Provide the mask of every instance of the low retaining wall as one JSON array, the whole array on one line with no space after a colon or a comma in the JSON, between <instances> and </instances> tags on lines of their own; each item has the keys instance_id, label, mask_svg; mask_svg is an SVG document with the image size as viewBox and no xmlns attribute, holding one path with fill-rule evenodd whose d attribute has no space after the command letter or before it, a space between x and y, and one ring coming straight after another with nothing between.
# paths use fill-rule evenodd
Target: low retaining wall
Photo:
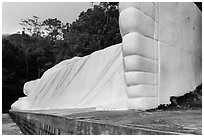
<instances>
[{"instance_id":1,"label":"low retaining wall","mask_svg":"<svg viewBox=\"0 0 204 137\"><path fill-rule=\"evenodd\" d=\"M127 135L136 134L155 134L153 135L160 134L170 134L163 132L154 130L150 130L139 128L133 128L121 126L104 124L103 123L91 122L87 120L77 120L73 118L67 118L58 116L43 114L38 114L23 112L10 111L10 114L14 122L16 122L24 134L45 135L97 135L103 135L110 134L108 135L114 134L112 135L119 134Z\"/></svg>"},{"instance_id":2,"label":"low retaining wall","mask_svg":"<svg viewBox=\"0 0 204 137\"><path fill-rule=\"evenodd\" d=\"M161 128L161 126L168 126L168 123L163 123L158 129L156 125L158 125L158 119L154 116L160 117L161 119L161 114L163 115L162 119L166 117L170 117L169 114L171 113L165 114L159 113L146 114L146 112L134 112L128 116L128 112L120 112L116 114L115 112L105 112L106 114L102 112L78 113L73 115L61 115L41 113L26 112L10 111L10 115L13 120L19 127L24 134L43 135L142 135L140 134L149 135L156 135L163 134L161 135L172 134L191 134L195 132L195 134L203 134L193 131L194 132L188 131L172 130ZM139 120L140 118L140 123L134 124L127 124L128 118L132 121ZM144 124L154 119L157 123L152 123L152 129L149 125L151 124ZM183 113L173 113L173 117L174 116L178 117L178 115ZM173 123L169 122L171 127L179 123ZM81 115L86 115L81 117L74 115ZM123 116L122 118L117 116L122 114ZM144 117L144 121L142 123L141 121ZM109 120L108 115L111 116ZM182 125L189 125L186 123ZM98 119L97 117L101 117ZM92 115L95 114L95 116ZM200 120L200 115L199 118ZM197 120L199 119L194 119ZM203 131L198 131L201 132Z\"/></svg>"}]
</instances>

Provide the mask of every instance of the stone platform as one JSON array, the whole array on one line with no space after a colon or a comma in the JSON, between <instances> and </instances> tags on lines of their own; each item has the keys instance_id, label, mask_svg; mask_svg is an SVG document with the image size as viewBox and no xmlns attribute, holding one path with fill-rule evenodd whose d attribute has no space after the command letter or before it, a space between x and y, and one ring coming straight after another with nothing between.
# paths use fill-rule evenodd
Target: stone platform
<instances>
[{"instance_id":1,"label":"stone platform","mask_svg":"<svg viewBox=\"0 0 204 137\"><path fill-rule=\"evenodd\" d=\"M20 128L24 134L61 134L90 135L111 135L115 134L130 135L142 134L149 135L155 135L160 134L164 135L171 134L169 135L192 134L202 134L202 109L186 110L161 110L139 111L132 110L124 111L97 111L94 109L90 108L88 109L69 109L49 110L27 111L10 111L10 115Z\"/></svg>"}]
</instances>

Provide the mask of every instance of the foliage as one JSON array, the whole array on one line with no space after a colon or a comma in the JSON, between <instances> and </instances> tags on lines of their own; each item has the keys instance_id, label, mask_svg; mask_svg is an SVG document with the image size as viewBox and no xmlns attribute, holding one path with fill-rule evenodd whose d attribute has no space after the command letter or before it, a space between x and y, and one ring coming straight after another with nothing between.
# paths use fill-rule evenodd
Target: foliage
<instances>
[{"instance_id":1,"label":"foliage","mask_svg":"<svg viewBox=\"0 0 204 137\"><path fill-rule=\"evenodd\" d=\"M13 44L7 40L4 39L2 42L2 84L2 92L3 110L7 109L10 107L11 103L18 99L19 96L23 96L22 87L21 85L27 81L25 73L26 69L25 65L25 61L23 55L23 51Z\"/></svg>"},{"instance_id":2,"label":"foliage","mask_svg":"<svg viewBox=\"0 0 204 137\"><path fill-rule=\"evenodd\" d=\"M99 50L120 42L122 41L120 34L119 27L118 19L119 19L118 3L104 3L104 2L99 5L94 5L94 9L89 9L85 12L81 12L78 19L71 24L68 28L67 33L66 32L64 38L68 45L73 45L74 49L75 55L80 56L88 55L89 54L97 50Z\"/></svg>"},{"instance_id":3,"label":"foliage","mask_svg":"<svg viewBox=\"0 0 204 137\"><path fill-rule=\"evenodd\" d=\"M46 30L48 34L47 37L49 37L52 41L56 41L58 39L62 39L63 35L63 29L66 28L66 24L65 26L62 22L61 24L61 21L56 18L52 19L53 18L49 18L47 19L44 21L43 21L42 25L45 26L45 30Z\"/></svg>"},{"instance_id":4,"label":"foliage","mask_svg":"<svg viewBox=\"0 0 204 137\"><path fill-rule=\"evenodd\" d=\"M43 23L39 22L39 17L37 16L33 16L33 18L25 19L25 20L23 19L21 20L20 25L22 25L24 30L25 30L30 34L33 36L39 36L43 34L42 28L42 24Z\"/></svg>"}]
</instances>

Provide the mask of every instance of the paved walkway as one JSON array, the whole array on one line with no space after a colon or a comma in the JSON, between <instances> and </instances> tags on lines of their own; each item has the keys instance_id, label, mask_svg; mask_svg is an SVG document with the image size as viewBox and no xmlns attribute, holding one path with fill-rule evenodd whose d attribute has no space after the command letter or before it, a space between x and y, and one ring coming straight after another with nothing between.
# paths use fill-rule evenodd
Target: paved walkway
<instances>
[{"instance_id":1,"label":"paved walkway","mask_svg":"<svg viewBox=\"0 0 204 137\"><path fill-rule=\"evenodd\" d=\"M2 114L2 135L23 135L23 134L20 130L18 126L13 122L9 115L10 114Z\"/></svg>"}]
</instances>

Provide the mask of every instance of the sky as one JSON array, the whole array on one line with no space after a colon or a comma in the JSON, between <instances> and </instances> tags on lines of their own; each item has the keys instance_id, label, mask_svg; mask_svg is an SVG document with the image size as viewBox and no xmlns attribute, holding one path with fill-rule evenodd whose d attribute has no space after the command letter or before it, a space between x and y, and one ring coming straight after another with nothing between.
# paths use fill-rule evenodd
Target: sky
<instances>
[{"instance_id":1,"label":"sky","mask_svg":"<svg viewBox=\"0 0 204 137\"><path fill-rule=\"evenodd\" d=\"M3 2L2 5L2 34L10 34L15 33L22 30L22 28L20 24L21 19L25 19L32 18L33 14L39 17L39 21L42 21L49 18L56 18L63 22L64 23L71 23L78 18L78 15L83 11L85 11L92 6L90 2Z\"/></svg>"}]
</instances>

